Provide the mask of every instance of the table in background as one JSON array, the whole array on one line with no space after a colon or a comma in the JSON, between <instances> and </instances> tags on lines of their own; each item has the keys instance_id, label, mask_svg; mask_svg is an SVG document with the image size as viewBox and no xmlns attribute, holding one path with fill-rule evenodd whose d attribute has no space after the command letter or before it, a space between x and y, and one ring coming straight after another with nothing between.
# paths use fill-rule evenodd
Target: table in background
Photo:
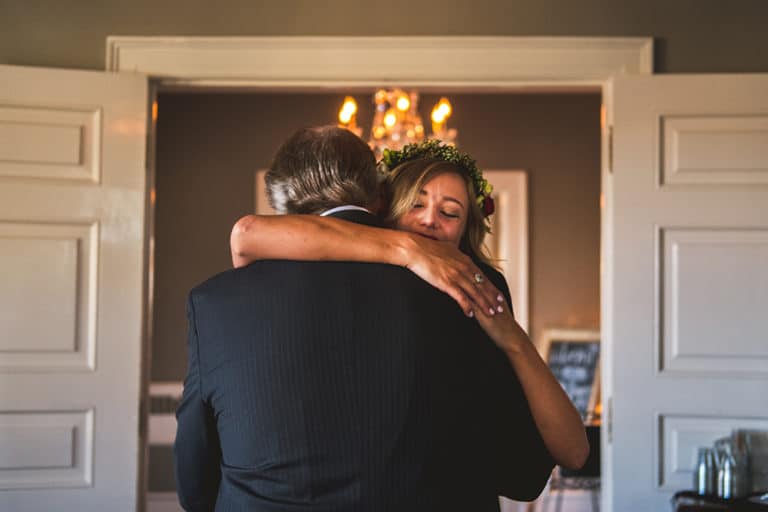
<instances>
[{"instance_id":1,"label":"table in background","mask_svg":"<svg viewBox=\"0 0 768 512\"><path fill-rule=\"evenodd\" d=\"M745 498L726 500L712 496L701 496L692 491L682 491L676 493L672 499L672 508L673 512L768 512L768 497L764 500L760 500L760 495L754 495Z\"/></svg>"}]
</instances>

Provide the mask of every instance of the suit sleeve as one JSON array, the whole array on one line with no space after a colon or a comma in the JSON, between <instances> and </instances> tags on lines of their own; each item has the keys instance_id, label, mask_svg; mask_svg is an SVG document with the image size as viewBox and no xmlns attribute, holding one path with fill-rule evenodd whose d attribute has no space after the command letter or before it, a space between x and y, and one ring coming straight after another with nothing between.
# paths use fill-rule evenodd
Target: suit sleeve
<instances>
[{"instance_id":1,"label":"suit sleeve","mask_svg":"<svg viewBox=\"0 0 768 512\"><path fill-rule=\"evenodd\" d=\"M501 495L520 501L530 501L538 497L548 481L555 464L536 426L521 384L505 355L489 339L489 345L495 354L489 356L487 364L493 369L488 374L491 379L489 392L493 397L490 410L494 412L489 419L491 425L494 474L497 492ZM481 268L495 285L504 295L511 310L512 307L510 293L504 277L499 273L489 267Z\"/></svg>"},{"instance_id":2,"label":"suit sleeve","mask_svg":"<svg viewBox=\"0 0 768 512\"><path fill-rule=\"evenodd\" d=\"M501 387L504 391L495 424L495 437L498 443L495 456L497 492L501 495L520 501L530 501L538 497L548 481L555 464L553 459L546 447L535 423L521 385L514 372L509 369L501 374L499 380L503 383Z\"/></svg>"},{"instance_id":3,"label":"suit sleeve","mask_svg":"<svg viewBox=\"0 0 768 512\"><path fill-rule=\"evenodd\" d=\"M177 423L177 431L174 446L174 460L177 489L180 503L187 512L214 511L221 475L220 469L221 453L215 419L212 409L206 400L202 390L199 344L192 293L187 300L188 331L188 368L182 398L176 413Z\"/></svg>"}]
</instances>

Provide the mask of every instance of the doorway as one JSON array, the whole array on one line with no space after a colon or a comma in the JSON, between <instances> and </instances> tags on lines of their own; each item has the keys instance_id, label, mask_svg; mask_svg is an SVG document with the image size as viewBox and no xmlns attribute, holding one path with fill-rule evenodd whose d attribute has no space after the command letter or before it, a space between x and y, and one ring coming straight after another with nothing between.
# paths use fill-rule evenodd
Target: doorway
<instances>
[{"instance_id":1,"label":"doorway","mask_svg":"<svg viewBox=\"0 0 768 512\"><path fill-rule=\"evenodd\" d=\"M370 87L382 85L460 87L487 90L558 90L593 87L602 91L604 107L601 117L601 166L603 183L610 182L613 108L612 78L618 75L650 75L653 71L653 39L648 37L627 38L585 37L256 37L227 38L209 37L156 37L110 36L107 40L107 70L112 71L139 72L158 79L164 87L223 88L229 90L243 88L295 90ZM612 310L606 305L614 290L611 278L601 281L603 346L606 356L601 381L605 386L602 394L610 402L612 379ZM601 264L604 277L612 274L610 216L612 200L608 189L603 199ZM613 482L604 480L602 500L605 509L611 509ZM603 461L611 463L611 446L604 438L602 443ZM604 467L602 475L611 477L611 468Z\"/></svg>"},{"instance_id":2,"label":"doorway","mask_svg":"<svg viewBox=\"0 0 768 512\"><path fill-rule=\"evenodd\" d=\"M212 275L231 267L228 246L229 229L237 218L253 211L255 170L267 167L275 150L297 127L333 123L346 91L204 91L176 89L159 93L157 129L154 302L150 415L149 492L154 501L173 498L172 452L173 426L174 395L180 392L186 364L186 337L185 297L190 288ZM601 93L597 89L577 91L522 92L430 90L421 95L422 118L428 119L429 110L441 95L447 95L455 106L451 125L459 129L458 147L475 157L482 169L524 169L528 175L529 227L530 333L533 340L550 327L598 329L600 324L600 127ZM372 90L354 92L360 108L359 123L367 130L372 116Z\"/></svg>"}]
</instances>

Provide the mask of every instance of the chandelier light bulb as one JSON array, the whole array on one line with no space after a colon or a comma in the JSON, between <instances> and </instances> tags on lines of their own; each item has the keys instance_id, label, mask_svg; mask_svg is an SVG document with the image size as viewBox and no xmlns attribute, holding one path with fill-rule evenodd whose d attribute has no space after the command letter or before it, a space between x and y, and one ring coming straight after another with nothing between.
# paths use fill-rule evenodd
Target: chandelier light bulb
<instances>
[{"instance_id":1,"label":"chandelier light bulb","mask_svg":"<svg viewBox=\"0 0 768 512\"><path fill-rule=\"evenodd\" d=\"M405 96L403 95L398 97L396 104L397 109L403 112L407 111L410 107L410 100Z\"/></svg>"},{"instance_id":2,"label":"chandelier light bulb","mask_svg":"<svg viewBox=\"0 0 768 512\"><path fill-rule=\"evenodd\" d=\"M357 111L357 104L354 98L350 96L346 96L344 100L344 103L342 108L346 110L350 110L352 114L356 113Z\"/></svg>"},{"instance_id":3,"label":"chandelier light bulb","mask_svg":"<svg viewBox=\"0 0 768 512\"><path fill-rule=\"evenodd\" d=\"M442 124L445 121L446 117L443 111L441 110L436 106L433 110L431 114L431 118L434 123Z\"/></svg>"},{"instance_id":4,"label":"chandelier light bulb","mask_svg":"<svg viewBox=\"0 0 768 512\"><path fill-rule=\"evenodd\" d=\"M439 110L443 113L444 118L450 117L452 113L452 107L449 101L446 97L441 97L436 107Z\"/></svg>"},{"instance_id":5,"label":"chandelier light bulb","mask_svg":"<svg viewBox=\"0 0 768 512\"><path fill-rule=\"evenodd\" d=\"M352 120L357 111L357 105L355 100L350 96L346 96L344 102L339 113L339 119L341 123L345 124L349 124Z\"/></svg>"},{"instance_id":6,"label":"chandelier light bulb","mask_svg":"<svg viewBox=\"0 0 768 512\"><path fill-rule=\"evenodd\" d=\"M386 114L384 118L384 124L387 128L391 128L396 124L397 120L397 116L395 112L391 109L386 113Z\"/></svg>"}]
</instances>

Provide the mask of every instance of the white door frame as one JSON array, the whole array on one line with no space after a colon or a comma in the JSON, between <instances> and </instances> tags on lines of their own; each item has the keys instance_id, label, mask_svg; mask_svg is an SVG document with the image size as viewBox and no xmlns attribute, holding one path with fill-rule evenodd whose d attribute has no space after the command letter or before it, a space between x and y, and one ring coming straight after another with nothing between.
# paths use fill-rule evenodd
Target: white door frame
<instances>
[{"instance_id":1,"label":"white door frame","mask_svg":"<svg viewBox=\"0 0 768 512\"><path fill-rule=\"evenodd\" d=\"M601 276L602 392L609 416L612 393L612 313L609 307L612 295L609 216L612 203L610 183L612 106L611 77L621 74L653 74L653 38L573 37L176 37L111 36L107 38L107 71L143 73L158 81L160 87L280 90L318 90L364 88L393 85L445 90L480 91L549 91L562 92L585 90L601 91L603 97L601 159L602 192L601 201ZM608 476L611 431L609 426L602 437L603 473ZM603 481L602 510L612 510L611 481ZM150 194L154 195L153 159L148 158ZM149 201L148 219L154 218L154 202ZM151 284L153 269L150 262L148 279ZM147 239L152 243L154 233L148 233Z\"/></svg>"}]
</instances>

